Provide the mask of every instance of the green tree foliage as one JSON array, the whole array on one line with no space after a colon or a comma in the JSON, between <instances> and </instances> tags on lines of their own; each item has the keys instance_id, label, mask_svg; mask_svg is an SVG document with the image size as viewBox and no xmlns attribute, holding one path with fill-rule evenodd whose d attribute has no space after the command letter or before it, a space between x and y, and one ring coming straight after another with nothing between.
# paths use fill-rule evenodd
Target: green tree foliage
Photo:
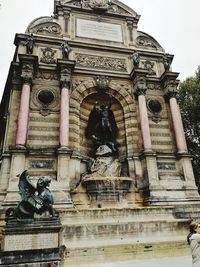
<instances>
[{"instance_id":1,"label":"green tree foliage","mask_svg":"<svg viewBox=\"0 0 200 267\"><path fill-rule=\"evenodd\" d=\"M200 66L199 66L194 77L188 77L185 81L181 82L179 87L180 103L179 101L182 114L183 122L186 135L186 138L189 151L194 157L193 164L194 172L197 185L200 187Z\"/></svg>"}]
</instances>

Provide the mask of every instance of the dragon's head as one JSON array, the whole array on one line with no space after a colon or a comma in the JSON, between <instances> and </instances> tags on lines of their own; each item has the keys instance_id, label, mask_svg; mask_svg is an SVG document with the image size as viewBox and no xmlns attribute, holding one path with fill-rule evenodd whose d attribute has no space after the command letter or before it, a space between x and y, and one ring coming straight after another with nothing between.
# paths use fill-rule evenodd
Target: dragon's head
<instances>
[{"instance_id":1,"label":"dragon's head","mask_svg":"<svg viewBox=\"0 0 200 267\"><path fill-rule=\"evenodd\" d=\"M49 187L49 185L51 181L51 180L46 177L42 176L40 176L37 182L37 189L38 187L41 188L46 188L48 185Z\"/></svg>"}]
</instances>

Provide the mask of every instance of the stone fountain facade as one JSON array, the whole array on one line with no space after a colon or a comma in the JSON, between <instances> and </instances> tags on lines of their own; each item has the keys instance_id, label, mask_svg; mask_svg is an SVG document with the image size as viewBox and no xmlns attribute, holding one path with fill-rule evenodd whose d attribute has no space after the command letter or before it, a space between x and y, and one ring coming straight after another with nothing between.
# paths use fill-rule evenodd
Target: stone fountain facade
<instances>
[{"instance_id":1,"label":"stone fountain facade","mask_svg":"<svg viewBox=\"0 0 200 267\"><path fill-rule=\"evenodd\" d=\"M109 1L55 0L54 7L54 15L50 17L41 17L31 22L24 34L16 34L15 38L16 52L9 72L0 110L1 128L0 132L1 149L0 198L2 218L6 207L15 205L19 199L17 174L26 169L33 181L41 175L51 178L55 204L63 220L64 233L61 237L66 246L71 237L84 243L83 232L87 233L87 226L78 234L73 222L77 220L77 227L82 218L95 224L97 218L105 218L101 221L104 226L108 220L111 226L113 215L125 223L123 218L125 210L130 218L129 235L137 236L133 226L139 219L133 221L137 210L141 212L139 216L141 222L143 213L161 214L158 221L163 223L163 228L145 228L147 233L168 227L164 224L160 206L166 209L172 229L176 229L177 217L175 225L173 214L177 214L186 221L199 203L199 199L191 163L191 157L188 153L181 116L177 100L178 73L172 71L171 63L174 55L166 53L160 44L149 34L139 31L137 27L140 16L131 8L116 0ZM112 97L111 109L119 132L116 137L117 153L104 157L95 157L97 147L85 134L90 114L96 102L100 105L107 105ZM94 165L88 170L88 164L92 159ZM125 231L117 231L123 235ZM105 229L105 234L110 232Z\"/></svg>"}]
</instances>

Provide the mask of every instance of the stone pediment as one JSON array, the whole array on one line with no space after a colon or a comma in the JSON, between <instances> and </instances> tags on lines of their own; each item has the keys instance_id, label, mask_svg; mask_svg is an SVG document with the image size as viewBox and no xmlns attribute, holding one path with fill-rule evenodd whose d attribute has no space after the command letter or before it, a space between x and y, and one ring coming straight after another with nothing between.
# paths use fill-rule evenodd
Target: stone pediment
<instances>
[{"instance_id":1,"label":"stone pediment","mask_svg":"<svg viewBox=\"0 0 200 267\"><path fill-rule=\"evenodd\" d=\"M61 6L72 7L81 8L79 9L93 10L98 12L100 11L111 14L115 14L125 16L135 17L139 18L139 17L136 12L124 4L119 1L115 0L70 0L61 0L60 2Z\"/></svg>"},{"instance_id":2,"label":"stone pediment","mask_svg":"<svg viewBox=\"0 0 200 267\"><path fill-rule=\"evenodd\" d=\"M61 26L56 22L52 20L55 20L51 17L40 17L31 22L28 27L26 31L26 32L45 35L61 35Z\"/></svg>"},{"instance_id":3,"label":"stone pediment","mask_svg":"<svg viewBox=\"0 0 200 267\"><path fill-rule=\"evenodd\" d=\"M158 51L156 50L164 51L164 50L160 44L151 36L143 32L139 31L138 32L138 37L136 39L136 43L137 47L139 47L145 49L151 50L155 50Z\"/></svg>"}]
</instances>

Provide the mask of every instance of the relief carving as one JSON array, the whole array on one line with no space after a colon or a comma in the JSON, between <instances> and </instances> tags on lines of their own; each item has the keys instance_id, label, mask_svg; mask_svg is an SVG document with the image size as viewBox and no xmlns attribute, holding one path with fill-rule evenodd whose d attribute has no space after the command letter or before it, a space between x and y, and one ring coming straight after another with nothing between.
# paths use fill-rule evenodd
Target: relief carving
<instances>
[{"instance_id":1,"label":"relief carving","mask_svg":"<svg viewBox=\"0 0 200 267\"><path fill-rule=\"evenodd\" d=\"M39 71L38 71L36 75L36 79L49 80L58 80L58 75L54 72L46 72L41 70Z\"/></svg>"},{"instance_id":2,"label":"relief carving","mask_svg":"<svg viewBox=\"0 0 200 267\"><path fill-rule=\"evenodd\" d=\"M50 64L54 64L56 63L56 59L54 58L56 53L56 50L54 50L48 47L44 48L41 49L42 53L42 56L40 60L43 63Z\"/></svg>"},{"instance_id":3,"label":"relief carving","mask_svg":"<svg viewBox=\"0 0 200 267\"><path fill-rule=\"evenodd\" d=\"M28 30L32 33L40 34L41 33L47 34L51 34L60 35L61 33L61 29L60 25L54 22L45 22L47 23L43 23L39 25L33 27Z\"/></svg>"},{"instance_id":4,"label":"relief carving","mask_svg":"<svg viewBox=\"0 0 200 267\"><path fill-rule=\"evenodd\" d=\"M117 71L123 72L127 72L127 68L126 61L125 59L113 58L110 57L96 56L84 54L76 54L75 57L77 66L85 67L90 68L101 69Z\"/></svg>"},{"instance_id":5,"label":"relief carving","mask_svg":"<svg viewBox=\"0 0 200 267\"><path fill-rule=\"evenodd\" d=\"M137 45L140 46L144 47L148 49L156 49L158 48L156 44L150 39L147 37L143 36L139 36L136 40Z\"/></svg>"},{"instance_id":6,"label":"relief carving","mask_svg":"<svg viewBox=\"0 0 200 267\"><path fill-rule=\"evenodd\" d=\"M148 60L144 61L142 63L144 69L147 70L148 70L148 75L156 75L156 73L154 69L155 63Z\"/></svg>"}]
</instances>

